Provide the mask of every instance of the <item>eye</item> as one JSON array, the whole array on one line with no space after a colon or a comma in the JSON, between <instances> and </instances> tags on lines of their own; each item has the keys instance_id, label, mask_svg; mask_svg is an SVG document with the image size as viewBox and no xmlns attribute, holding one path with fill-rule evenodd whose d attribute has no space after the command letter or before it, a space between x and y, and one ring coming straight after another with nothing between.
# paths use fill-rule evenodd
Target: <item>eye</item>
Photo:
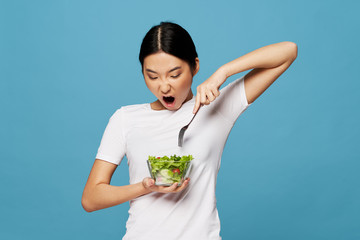
<instances>
[{"instance_id":1,"label":"eye","mask_svg":"<svg viewBox=\"0 0 360 240\"><path fill-rule=\"evenodd\" d=\"M153 80L157 79L157 77L153 77L149 76L148 77Z\"/></svg>"},{"instance_id":2,"label":"eye","mask_svg":"<svg viewBox=\"0 0 360 240\"><path fill-rule=\"evenodd\" d=\"M171 76L173 78L178 78L181 74L179 72L179 74Z\"/></svg>"}]
</instances>

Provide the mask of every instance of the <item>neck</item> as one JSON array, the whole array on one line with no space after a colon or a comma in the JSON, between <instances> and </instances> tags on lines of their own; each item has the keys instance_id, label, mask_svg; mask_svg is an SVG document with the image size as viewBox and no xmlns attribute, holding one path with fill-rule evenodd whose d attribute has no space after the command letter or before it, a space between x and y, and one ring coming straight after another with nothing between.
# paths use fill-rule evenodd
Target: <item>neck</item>
<instances>
[{"instance_id":1,"label":"neck","mask_svg":"<svg viewBox=\"0 0 360 240\"><path fill-rule=\"evenodd\" d=\"M184 103L192 99L193 98L193 94L191 88L187 97L184 102Z\"/></svg>"}]
</instances>

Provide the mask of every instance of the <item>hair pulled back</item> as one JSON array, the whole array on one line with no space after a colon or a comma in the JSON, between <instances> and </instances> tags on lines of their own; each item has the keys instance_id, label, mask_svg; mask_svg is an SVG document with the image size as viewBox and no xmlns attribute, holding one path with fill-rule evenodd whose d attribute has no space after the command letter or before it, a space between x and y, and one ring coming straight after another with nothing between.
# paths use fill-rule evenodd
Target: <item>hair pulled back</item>
<instances>
[{"instance_id":1,"label":"hair pulled back","mask_svg":"<svg viewBox=\"0 0 360 240\"><path fill-rule=\"evenodd\" d=\"M198 57L194 43L191 37L187 31L179 25L171 22L162 22L158 25L154 26L148 31L143 40L141 46L139 55L139 59L142 67L143 67L144 59L150 55L161 51L170 54L183 60L187 62L192 70L194 70L196 66L196 57Z\"/></svg>"}]
</instances>

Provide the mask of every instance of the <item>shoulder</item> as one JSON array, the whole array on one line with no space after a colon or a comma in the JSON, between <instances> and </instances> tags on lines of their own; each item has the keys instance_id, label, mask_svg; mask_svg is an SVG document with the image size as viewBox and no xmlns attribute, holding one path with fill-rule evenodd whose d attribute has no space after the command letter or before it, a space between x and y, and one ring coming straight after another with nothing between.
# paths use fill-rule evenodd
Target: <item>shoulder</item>
<instances>
[{"instance_id":1,"label":"shoulder","mask_svg":"<svg viewBox=\"0 0 360 240\"><path fill-rule=\"evenodd\" d=\"M229 83L220 90L220 92L228 91L233 88L240 87L244 84L245 75Z\"/></svg>"},{"instance_id":2,"label":"shoulder","mask_svg":"<svg viewBox=\"0 0 360 240\"><path fill-rule=\"evenodd\" d=\"M146 110L148 108L148 104L132 104L134 105L130 105L122 106L114 112L116 113L114 114L121 114L135 112Z\"/></svg>"},{"instance_id":3,"label":"shoulder","mask_svg":"<svg viewBox=\"0 0 360 240\"><path fill-rule=\"evenodd\" d=\"M116 110L112 117L119 118L130 117L135 115L142 114L146 113L149 107L149 104L132 104L134 105L129 105L123 106Z\"/></svg>"},{"instance_id":4,"label":"shoulder","mask_svg":"<svg viewBox=\"0 0 360 240\"><path fill-rule=\"evenodd\" d=\"M112 126L120 126L123 130L134 124L137 120L138 119L143 119L147 111L146 108L146 104L136 104L132 105L129 105L123 106L115 110L115 111L111 116L109 120L109 124Z\"/></svg>"}]
</instances>

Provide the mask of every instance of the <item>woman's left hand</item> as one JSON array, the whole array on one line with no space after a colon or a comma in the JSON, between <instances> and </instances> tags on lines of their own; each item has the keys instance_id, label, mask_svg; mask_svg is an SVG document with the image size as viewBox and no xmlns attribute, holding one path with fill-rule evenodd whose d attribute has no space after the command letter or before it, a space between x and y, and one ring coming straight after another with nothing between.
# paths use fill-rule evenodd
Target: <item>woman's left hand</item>
<instances>
[{"instance_id":1,"label":"woman's left hand","mask_svg":"<svg viewBox=\"0 0 360 240\"><path fill-rule=\"evenodd\" d=\"M194 114L199 110L200 106L204 105L208 105L216 99L220 94L219 87L225 82L227 78L226 74L224 70L220 68L205 81L197 87L197 93L196 97L195 104L193 111Z\"/></svg>"}]
</instances>

